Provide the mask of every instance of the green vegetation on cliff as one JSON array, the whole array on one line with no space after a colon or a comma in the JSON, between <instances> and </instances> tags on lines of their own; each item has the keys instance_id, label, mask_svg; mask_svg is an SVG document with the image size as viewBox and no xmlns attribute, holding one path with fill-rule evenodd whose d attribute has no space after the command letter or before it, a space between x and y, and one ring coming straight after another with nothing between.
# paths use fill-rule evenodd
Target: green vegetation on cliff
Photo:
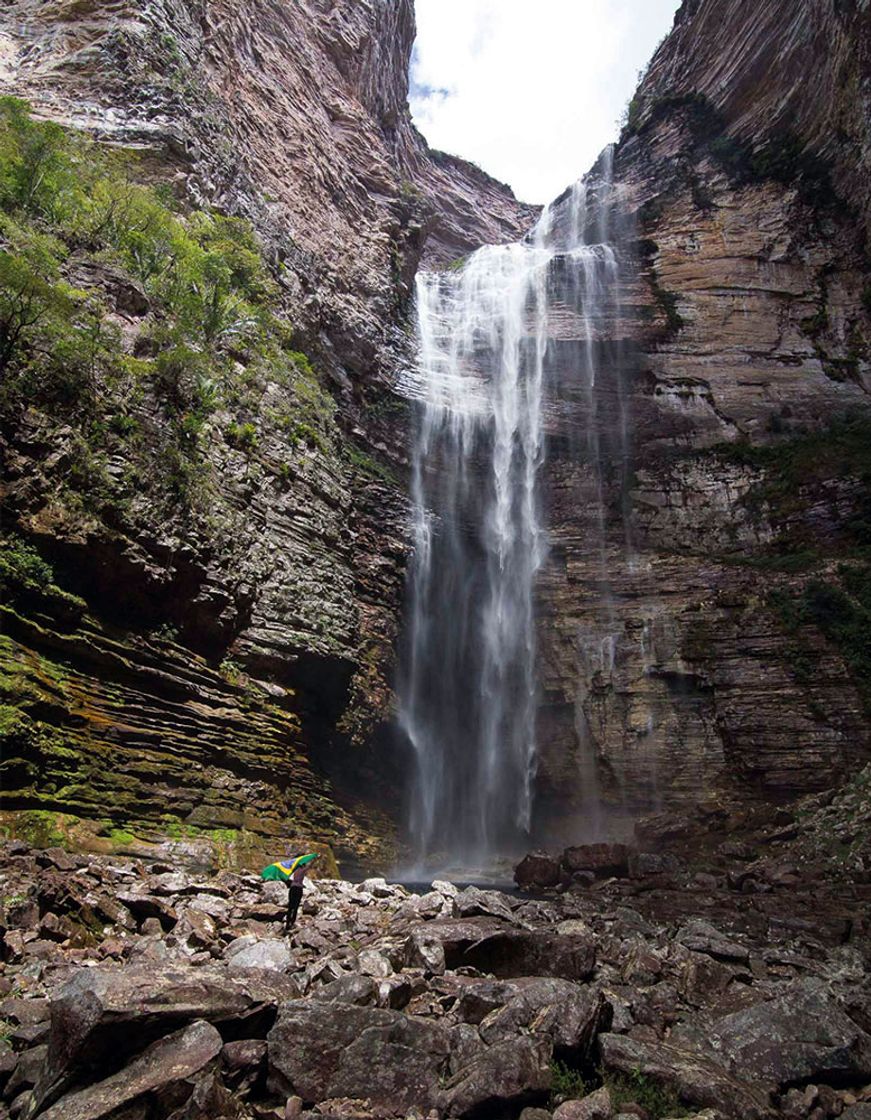
<instances>
[{"instance_id":1,"label":"green vegetation on cliff","mask_svg":"<svg viewBox=\"0 0 871 1120\"><path fill-rule=\"evenodd\" d=\"M26 410L36 410L49 425L68 424L69 462L63 486L95 515L125 518L134 493L148 489L167 509L209 502L208 472L203 463L203 444L223 431L227 444L250 456L258 449L260 407L268 386L272 386L290 455L300 444L329 451L337 440L333 403L305 355L295 350L280 274L270 269L249 222L205 211L184 214L168 188L136 181L144 176L133 155L106 151L84 137L32 118L24 102L2 97L0 113L0 424L14 428ZM108 470L110 457L121 455L127 463L123 472Z\"/></svg>"},{"instance_id":2,"label":"green vegetation on cliff","mask_svg":"<svg viewBox=\"0 0 871 1120\"><path fill-rule=\"evenodd\" d=\"M866 710L871 712L871 597L871 566L864 564L853 565L843 564L827 578L813 578L797 590L779 590L772 593L770 603L789 632L799 640L808 627L816 629L837 649L850 672ZM809 676L812 666L803 664L808 660L808 651L800 651L797 661L800 669L804 668Z\"/></svg>"},{"instance_id":3,"label":"green vegetation on cliff","mask_svg":"<svg viewBox=\"0 0 871 1120\"><path fill-rule=\"evenodd\" d=\"M52 567L44 561L32 546L13 533L0 536L0 590L4 604L12 604L25 610L34 607L51 610L54 615L70 621L78 620L86 608L84 600L62 589L57 585Z\"/></svg>"},{"instance_id":4,"label":"green vegetation on cliff","mask_svg":"<svg viewBox=\"0 0 871 1120\"><path fill-rule=\"evenodd\" d=\"M34 118L23 102L0 97L0 442L5 460L0 559L0 829L98 850L168 839L247 849L251 835L267 846L292 823L303 834L362 851L374 838L351 817L338 805L329 781L308 759L302 721L307 717L294 678L268 688L258 682L284 670L316 640L323 679L338 675L337 695L352 670L356 614L339 534L351 501L349 480L359 473L336 421L336 402L293 332L294 289L246 220L184 207L171 189L155 180L155 164ZM252 604L272 577L272 600L263 613L289 651L283 664L246 661L234 669L232 646L251 621ZM391 831L384 815L378 817L379 837ZM323 653L338 648L338 671ZM277 527L271 539L263 523L272 516Z\"/></svg>"},{"instance_id":5,"label":"green vegetation on cliff","mask_svg":"<svg viewBox=\"0 0 871 1120\"><path fill-rule=\"evenodd\" d=\"M769 531L769 542L757 552L727 555L723 560L778 575L780 581L767 595L767 603L793 643L791 666L798 681L810 687L826 644L838 653L855 684L865 708L871 712L871 564L871 412L856 409L835 419L824 428L782 435L762 445L743 440L717 446L712 453L721 459L759 472L743 501Z\"/></svg>"},{"instance_id":6,"label":"green vegetation on cliff","mask_svg":"<svg viewBox=\"0 0 871 1120\"><path fill-rule=\"evenodd\" d=\"M866 549L871 548L871 414L866 410L856 410L834 420L824 428L802 432L764 444L758 444L743 440L719 445L714 451L719 457L760 471L763 478L751 489L747 500L758 508L766 507L775 524L784 526L784 551L792 553L804 548L819 546L819 540L803 540L799 516L809 505L809 494L818 490L822 496L837 482L851 485L857 493L851 513L837 518L843 541L842 551L847 555L864 555Z\"/></svg>"}]
</instances>

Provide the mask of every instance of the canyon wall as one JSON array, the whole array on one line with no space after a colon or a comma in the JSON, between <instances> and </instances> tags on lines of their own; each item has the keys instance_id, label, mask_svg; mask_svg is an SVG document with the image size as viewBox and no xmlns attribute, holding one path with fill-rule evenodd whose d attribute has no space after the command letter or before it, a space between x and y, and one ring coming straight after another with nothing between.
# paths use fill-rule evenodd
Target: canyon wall
<instances>
[{"instance_id":1,"label":"canyon wall","mask_svg":"<svg viewBox=\"0 0 871 1120\"><path fill-rule=\"evenodd\" d=\"M84 424L68 408L34 401L3 416L3 526L15 549L35 545L61 587L85 601L67 618L61 594L28 588L6 605L3 642L4 698L10 722L2 797L9 827L73 835L77 844L130 847L174 835L177 847L257 848L263 837L300 833L332 842L341 856L388 859L395 818L397 772L373 744L390 709L389 673L404 581L406 500L402 478L407 407L390 390L409 357L408 303L419 258L447 262L483 242L520 237L534 211L471 164L429 150L411 124L406 98L414 24L412 0L334 2L131 0L108 3L14 1L0 12L0 92L27 99L37 117L95 137L101 149L131 159L135 179L170 189L181 208L208 207L252 221L280 287L281 314L292 330L293 359L264 376L243 356L231 369L197 436L196 476L187 504L161 493L175 446L167 402L145 373L123 390L100 384L96 412ZM65 277L106 302L131 360L150 356L148 338L164 315L130 276L73 244ZM152 432L144 457L112 430L121 414L124 430Z\"/></svg>"},{"instance_id":2,"label":"canyon wall","mask_svg":"<svg viewBox=\"0 0 871 1120\"><path fill-rule=\"evenodd\" d=\"M410 359L410 292L417 266L443 267L481 243L519 239L536 214L477 168L427 148L408 118L407 71L414 30L412 0L192 0L12 0L0 14L0 92L28 99L37 116L95 136L102 150L133 157L138 180L169 188L180 207L208 207L252 221L279 286L282 312L292 330L295 368L262 375L241 359L199 432L195 500L184 504L163 495L171 427L165 401L152 386L104 387L103 414L87 421L37 401L3 417L3 530L18 547L35 547L54 575L7 598L2 620L5 826L85 846L137 850L170 842L177 857L218 849L229 859L256 860L275 838L294 831L333 843L341 858L384 863L396 830L401 764L390 729L392 667L407 556L405 468L409 405L394 389ZM561 315L551 344L566 356L549 410L544 490L551 554L540 588L542 690L537 828L540 835L605 828L651 810L725 797L780 797L833 782L869 753L865 626L869 616L868 394L869 14L866 0L686 0L629 108L613 167L625 228L620 315L591 342ZM66 277L108 302L126 353L137 359L161 314L124 270L73 245ZM590 344L606 356L592 405L576 382ZM113 432L121 413L153 436L143 451ZM594 470L578 433L598 433L601 467ZM569 196L554 203L554 222L568 221Z\"/></svg>"},{"instance_id":3,"label":"canyon wall","mask_svg":"<svg viewBox=\"0 0 871 1120\"><path fill-rule=\"evenodd\" d=\"M628 218L627 279L619 319L592 345L617 347L597 390L594 414L564 387L583 362L584 337L566 330L552 344L566 349L565 378L546 481L552 528L551 562L542 588L545 704L540 771L542 825L578 832L597 827L580 785L599 784L606 821L728 797L783 797L836 782L869 753L867 669L869 491L871 294L866 234L869 216L869 15L867 3L687 0L632 100L613 162L618 206ZM604 545L597 530L596 474L587 456L567 453L572 432L592 426L612 452L604 460L607 514ZM568 221L569 197L555 206L555 221Z\"/></svg>"}]
</instances>

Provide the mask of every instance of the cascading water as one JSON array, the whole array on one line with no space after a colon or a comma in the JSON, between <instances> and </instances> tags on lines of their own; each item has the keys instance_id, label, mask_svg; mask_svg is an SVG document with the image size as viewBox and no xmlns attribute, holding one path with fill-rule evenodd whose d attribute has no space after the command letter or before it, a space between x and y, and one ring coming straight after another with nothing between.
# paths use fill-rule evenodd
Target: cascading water
<instances>
[{"instance_id":1,"label":"cascading water","mask_svg":"<svg viewBox=\"0 0 871 1120\"><path fill-rule=\"evenodd\" d=\"M616 255L605 243L586 244L589 217L584 183L572 189L559 231L554 228L547 208L526 242L479 248L458 271L418 274L416 292L420 359L411 391L418 402L413 461L414 553L409 576L409 610L400 684L400 722L414 750L415 768L409 831L420 864L482 868L499 856L512 856L527 840L532 823L539 691L536 658L535 584L548 548L537 478L544 458L545 407L551 373L549 329L553 264L558 257L571 275L572 298L588 333L615 278ZM596 365L589 345L586 367L576 372L590 398L595 393ZM597 437L590 428L588 454L598 463ZM592 226L604 234L603 218Z\"/></svg>"}]
</instances>

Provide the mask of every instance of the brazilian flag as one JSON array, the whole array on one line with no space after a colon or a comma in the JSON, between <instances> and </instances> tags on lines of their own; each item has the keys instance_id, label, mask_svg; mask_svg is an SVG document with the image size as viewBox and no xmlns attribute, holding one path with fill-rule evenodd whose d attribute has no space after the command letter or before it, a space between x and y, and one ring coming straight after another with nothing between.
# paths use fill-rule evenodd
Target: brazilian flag
<instances>
[{"instance_id":1,"label":"brazilian flag","mask_svg":"<svg viewBox=\"0 0 871 1120\"><path fill-rule=\"evenodd\" d=\"M317 853L311 853L272 863L261 871L261 880L288 881L297 869L310 863L317 858Z\"/></svg>"}]
</instances>

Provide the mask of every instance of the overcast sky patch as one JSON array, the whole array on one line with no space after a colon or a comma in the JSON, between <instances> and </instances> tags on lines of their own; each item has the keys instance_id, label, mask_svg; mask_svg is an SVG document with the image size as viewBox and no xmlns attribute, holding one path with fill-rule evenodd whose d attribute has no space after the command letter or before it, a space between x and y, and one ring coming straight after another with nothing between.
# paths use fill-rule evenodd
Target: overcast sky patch
<instances>
[{"instance_id":1,"label":"overcast sky patch","mask_svg":"<svg viewBox=\"0 0 871 1120\"><path fill-rule=\"evenodd\" d=\"M510 184L522 200L543 204L588 170L603 147L617 137L619 117L634 90L639 70L648 62L656 46L669 29L680 0L415 0L418 29L411 70L411 107L415 122L432 146L472 160L489 173Z\"/></svg>"}]
</instances>

